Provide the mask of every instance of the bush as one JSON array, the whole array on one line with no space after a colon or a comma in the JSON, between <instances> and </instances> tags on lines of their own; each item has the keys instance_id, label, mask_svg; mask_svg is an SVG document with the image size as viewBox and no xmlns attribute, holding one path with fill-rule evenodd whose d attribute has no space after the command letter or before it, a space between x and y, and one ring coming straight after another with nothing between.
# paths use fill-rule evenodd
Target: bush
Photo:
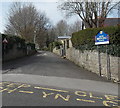
<instances>
[{"instance_id":1,"label":"bush","mask_svg":"<svg viewBox=\"0 0 120 108\"><path fill-rule=\"evenodd\" d=\"M54 47L53 42L51 42L48 47L48 50L52 52Z\"/></svg>"},{"instance_id":2,"label":"bush","mask_svg":"<svg viewBox=\"0 0 120 108\"><path fill-rule=\"evenodd\" d=\"M16 44L18 49L22 49L25 48L25 40L21 38L18 36L14 36L10 35L2 34L2 41L6 38L8 42L7 45L7 49L12 49L15 44Z\"/></svg>"},{"instance_id":3,"label":"bush","mask_svg":"<svg viewBox=\"0 0 120 108\"><path fill-rule=\"evenodd\" d=\"M50 42L49 47L50 51L54 50L53 49L53 48L57 47L55 48L60 49L60 46L63 44L59 41L55 41L51 43Z\"/></svg>"},{"instance_id":4,"label":"bush","mask_svg":"<svg viewBox=\"0 0 120 108\"><path fill-rule=\"evenodd\" d=\"M55 47L60 47L58 46L62 45L62 43L58 41L55 41L54 44Z\"/></svg>"},{"instance_id":5,"label":"bush","mask_svg":"<svg viewBox=\"0 0 120 108\"><path fill-rule=\"evenodd\" d=\"M2 48L3 55L5 51L5 53L8 53L9 50L13 49L13 46L16 45L17 45L17 49L20 50L26 50L27 46L27 45L31 46L31 49L34 50L35 50L35 44L31 43L25 43L25 40L18 36L15 36L6 34L2 34L2 41L6 38L8 42L6 45L6 47L3 43ZM5 46L5 48L3 47Z\"/></svg>"},{"instance_id":6,"label":"bush","mask_svg":"<svg viewBox=\"0 0 120 108\"><path fill-rule=\"evenodd\" d=\"M27 43L27 46L30 46L32 50L35 50L35 44L33 43Z\"/></svg>"},{"instance_id":7,"label":"bush","mask_svg":"<svg viewBox=\"0 0 120 108\"><path fill-rule=\"evenodd\" d=\"M108 49L108 53L115 56L120 56L120 25L118 26L112 26L100 28L90 28L83 30L82 30L78 32L73 33L72 36L71 40L72 40L73 47L77 48L75 49L80 49L81 51L88 50L94 50L96 49L97 51L97 46L95 44L95 35L97 35L97 33L101 30L108 34L109 34L110 42L110 44L108 45L98 45L100 46L100 50L101 52L105 52L107 47Z\"/></svg>"}]
</instances>

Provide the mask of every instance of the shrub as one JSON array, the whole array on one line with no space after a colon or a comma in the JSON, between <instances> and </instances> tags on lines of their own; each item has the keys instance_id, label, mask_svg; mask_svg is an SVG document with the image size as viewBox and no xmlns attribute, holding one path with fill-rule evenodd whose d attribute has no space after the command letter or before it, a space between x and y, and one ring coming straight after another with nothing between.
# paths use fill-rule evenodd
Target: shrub
<instances>
[{"instance_id":1,"label":"shrub","mask_svg":"<svg viewBox=\"0 0 120 108\"><path fill-rule=\"evenodd\" d=\"M61 45L62 45L62 43L58 41L55 41L54 44L55 47L57 47Z\"/></svg>"},{"instance_id":2,"label":"shrub","mask_svg":"<svg viewBox=\"0 0 120 108\"><path fill-rule=\"evenodd\" d=\"M27 46L30 46L32 50L35 50L35 44L33 43L27 43Z\"/></svg>"},{"instance_id":3,"label":"shrub","mask_svg":"<svg viewBox=\"0 0 120 108\"><path fill-rule=\"evenodd\" d=\"M6 38L8 42L5 47L5 50L4 47L4 43L2 46L2 51L4 55L4 51L6 53L8 53L9 50L13 49L13 46L16 45L17 45L17 49L20 50L26 50L27 46L27 45L31 46L31 49L34 50L35 50L35 44L31 43L25 43L25 40L18 36L10 35L6 34L2 34L2 41Z\"/></svg>"},{"instance_id":4,"label":"shrub","mask_svg":"<svg viewBox=\"0 0 120 108\"><path fill-rule=\"evenodd\" d=\"M95 35L97 35L97 33L101 30L108 34L109 34L110 42L110 44L108 45L99 45L100 47L100 51L102 52L106 52L106 48L108 48L108 53L115 56L120 56L120 25L118 26L112 26L100 28L90 28L76 32L72 34L72 38L71 38L73 46L74 47L77 49L79 49L83 51L86 50L94 50L96 49L97 51L97 46L95 46Z\"/></svg>"}]
</instances>

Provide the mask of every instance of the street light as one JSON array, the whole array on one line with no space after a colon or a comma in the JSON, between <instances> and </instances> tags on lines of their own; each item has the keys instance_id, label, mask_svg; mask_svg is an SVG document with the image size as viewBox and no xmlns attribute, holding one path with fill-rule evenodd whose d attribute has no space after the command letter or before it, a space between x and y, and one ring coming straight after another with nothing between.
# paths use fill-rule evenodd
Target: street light
<instances>
[{"instance_id":1,"label":"street light","mask_svg":"<svg viewBox=\"0 0 120 108\"><path fill-rule=\"evenodd\" d=\"M36 29L34 32L34 41L33 39L35 46L36 49Z\"/></svg>"},{"instance_id":2,"label":"street light","mask_svg":"<svg viewBox=\"0 0 120 108\"><path fill-rule=\"evenodd\" d=\"M34 31L34 44L36 44L36 31Z\"/></svg>"}]
</instances>

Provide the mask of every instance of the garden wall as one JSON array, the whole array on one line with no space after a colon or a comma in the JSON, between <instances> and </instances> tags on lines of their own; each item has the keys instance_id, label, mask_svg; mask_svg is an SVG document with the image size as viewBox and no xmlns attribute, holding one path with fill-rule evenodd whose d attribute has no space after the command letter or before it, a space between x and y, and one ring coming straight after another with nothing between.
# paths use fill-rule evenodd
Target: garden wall
<instances>
[{"instance_id":1,"label":"garden wall","mask_svg":"<svg viewBox=\"0 0 120 108\"><path fill-rule=\"evenodd\" d=\"M98 56L98 52L94 50L95 51L87 51L87 50L83 52L72 47L72 48L67 49L66 52L66 58L78 65L88 70L97 74L99 74L99 67ZM110 59L110 66L111 78L117 80L117 81L120 80L119 75L120 77L120 57L116 57L109 55ZM107 76L107 54L105 53L100 53L101 61L101 70L102 76L108 77Z\"/></svg>"},{"instance_id":2,"label":"garden wall","mask_svg":"<svg viewBox=\"0 0 120 108\"><path fill-rule=\"evenodd\" d=\"M9 50L9 52L4 54L2 58L2 61L7 61L11 60L22 57L32 55L36 53L36 50L28 50L28 51L24 49L19 50L18 48L17 50L17 45L14 45L13 49Z\"/></svg>"},{"instance_id":3,"label":"garden wall","mask_svg":"<svg viewBox=\"0 0 120 108\"><path fill-rule=\"evenodd\" d=\"M18 58L34 54L36 53L35 44L33 43L26 43L25 40L18 36L15 36L3 34L1 35L2 39L2 60L3 62L6 61L12 60Z\"/></svg>"}]
</instances>

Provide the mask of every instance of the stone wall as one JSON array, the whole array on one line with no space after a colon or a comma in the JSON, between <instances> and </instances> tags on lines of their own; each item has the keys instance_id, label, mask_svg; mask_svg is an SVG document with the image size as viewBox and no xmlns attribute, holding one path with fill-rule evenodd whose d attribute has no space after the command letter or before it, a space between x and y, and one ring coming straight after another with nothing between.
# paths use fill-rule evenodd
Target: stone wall
<instances>
[{"instance_id":1,"label":"stone wall","mask_svg":"<svg viewBox=\"0 0 120 108\"><path fill-rule=\"evenodd\" d=\"M62 55L60 53L60 49L57 49L56 46L53 50L53 54L54 53L57 55Z\"/></svg>"},{"instance_id":2,"label":"stone wall","mask_svg":"<svg viewBox=\"0 0 120 108\"><path fill-rule=\"evenodd\" d=\"M98 53L97 51L87 51L87 50L83 52L72 47L66 50L66 58L78 65L86 69L99 75L99 68ZM116 57L109 55L110 62L110 66L111 78L114 80L119 81L120 79L120 57ZM108 77L107 70L107 54L105 53L100 53L101 67L101 73L103 77ZM53 52L58 55L60 55L60 48L58 51L55 47L53 51Z\"/></svg>"},{"instance_id":3,"label":"stone wall","mask_svg":"<svg viewBox=\"0 0 120 108\"><path fill-rule=\"evenodd\" d=\"M6 53L4 53L4 55L2 57L2 61L7 61L11 60L22 57L29 55L35 54L36 51L34 50L27 49L29 50L27 50L23 49L25 50L21 49L17 49L17 45L14 45L14 47Z\"/></svg>"},{"instance_id":4,"label":"stone wall","mask_svg":"<svg viewBox=\"0 0 120 108\"><path fill-rule=\"evenodd\" d=\"M87 51L81 52L80 50L76 50L76 49L72 47L72 48L67 49L66 52L66 58L78 65L85 68L86 69L97 74L99 74L99 67L98 56L98 52L96 51ZM119 74L120 74L119 69L120 71L119 67L120 69L120 57L116 57L112 56L109 55L110 62L110 66L111 78L117 80L117 81L120 80L118 73ZM101 60L101 72L102 76L103 76L107 77L107 54L103 53L100 54Z\"/></svg>"}]
</instances>

